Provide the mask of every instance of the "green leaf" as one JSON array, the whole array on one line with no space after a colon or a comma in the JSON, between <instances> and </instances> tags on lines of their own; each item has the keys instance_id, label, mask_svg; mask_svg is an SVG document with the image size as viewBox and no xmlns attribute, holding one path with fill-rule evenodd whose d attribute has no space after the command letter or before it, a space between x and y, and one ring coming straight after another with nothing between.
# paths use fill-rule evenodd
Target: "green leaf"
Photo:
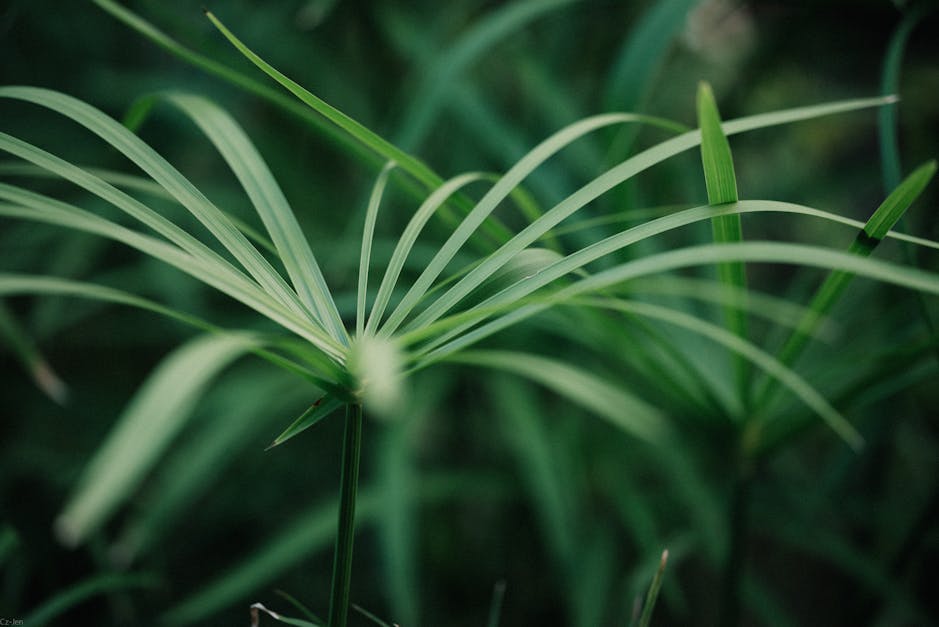
<instances>
[{"instance_id":1,"label":"green leaf","mask_svg":"<svg viewBox=\"0 0 939 627\"><path fill-rule=\"evenodd\" d=\"M301 300L315 315L320 324L338 341L348 344L348 335L315 257L284 195L269 169L254 146L241 128L229 114L207 99L182 93L170 93L162 96L190 117L217 148L244 188L269 233L294 287Z\"/></svg>"},{"instance_id":2,"label":"green leaf","mask_svg":"<svg viewBox=\"0 0 939 627\"><path fill-rule=\"evenodd\" d=\"M10 347L25 370L33 380L36 386L51 399L61 405L65 405L68 395L68 389L49 364L37 347L29 335L6 305L0 300L0 339Z\"/></svg>"},{"instance_id":3,"label":"green leaf","mask_svg":"<svg viewBox=\"0 0 939 627\"><path fill-rule=\"evenodd\" d=\"M370 152L380 155L385 162L393 161L428 189L434 189L440 186L443 180L421 161L387 141L366 127L316 96L263 60L235 36L216 16L207 11L206 15L216 27L244 56L295 96L305 104L366 147ZM488 233L499 241L505 239L506 235L505 227L491 221L487 225Z\"/></svg>"},{"instance_id":4,"label":"green leaf","mask_svg":"<svg viewBox=\"0 0 939 627\"><path fill-rule=\"evenodd\" d=\"M55 523L57 534L69 547L79 544L108 519L120 505L137 487L184 426L203 393L219 372L254 346L255 341L247 335L204 335L179 348L163 361L138 391L88 465L77 487Z\"/></svg>"},{"instance_id":5,"label":"green leaf","mask_svg":"<svg viewBox=\"0 0 939 627\"><path fill-rule=\"evenodd\" d=\"M87 173L98 179L115 187L126 190L137 191L160 199L174 201L173 197L162 187L150 179L108 169L85 166L77 166L61 160L38 148L32 147L35 151L49 156L70 168ZM52 171L33 165L10 162L0 162L0 175L15 176L46 177L55 178L56 176ZM239 218L227 212L223 211L228 219L248 238L271 253L276 255L277 251L270 240ZM61 176L79 184L77 181L64 174ZM91 191L91 187L85 187Z\"/></svg>"},{"instance_id":6,"label":"green leaf","mask_svg":"<svg viewBox=\"0 0 939 627\"><path fill-rule=\"evenodd\" d=\"M373 334L379 326L405 263L420 233L430 218L446 201L450 197L463 187L486 177L480 173L466 173L445 182L432 193L421 205L409 221L397 243L388 264L366 326L366 333Z\"/></svg>"},{"instance_id":7,"label":"green leaf","mask_svg":"<svg viewBox=\"0 0 939 627\"><path fill-rule=\"evenodd\" d=\"M736 335L691 315L675 310L651 304L613 299L589 299L574 302L602 307L649 317L682 327L706 337L725 346L737 354L745 358L787 387L812 409L848 444L857 451L863 444L863 439L853 426L819 393L802 378L768 353Z\"/></svg>"},{"instance_id":8,"label":"green leaf","mask_svg":"<svg viewBox=\"0 0 939 627\"><path fill-rule=\"evenodd\" d=\"M119 123L87 104L69 96L49 90L29 87L0 87L0 98L8 98L30 102L57 112L71 119L100 137L136 164L162 186L200 221L242 265L263 288L273 298L299 315L306 315L297 297L270 265L231 222L188 180L143 141Z\"/></svg>"},{"instance_id":9,"label":"green leaf","mask_svg":"<svg viewBox=\"0 0 939 627\"><path fill-rule=\"evenodd\" d=\"M188 254L176 247L118 225L98 216L59 201L5 184L0 183L0 198L6 198L23 206L0 205L0 215L38 221L91 233L117 241L141 251L186 273L242 303L304 338L326 354L338 359L343 355L341 348L315 324L291 311L239 272L210 258Z\"/></svg>"},{"instance_id":10,"label":"green leaf","mask_svg":"<svg viewBox=\"0 0 939 627\"><path fill-rule=\"evenodd\" d=\"M702 135L700 130L686 133L660 143L628 159L597 177L544 214L486 259L429 306L406 327L409 331L426 325L443 315L516 254L533 243L566 218L625 180L673 156L700 144ZM584 119L564 129L542 143L516 164L479 203L451 237L402 301L389 319L383 332L390 333L396 329L456 251L475 228L476 224L508 193L502 186L512 188L549 156L574 139L593 129L618 122L612 115ZM838 102L751 116L724 123L722 129L726 135L889 103L894 99L873 98ZM650 121L642 116L622 115L618 121Z\"/></svg>"},{"instance_id":11,"label":"green leaf","mask_svg":"<svg viewBox=\"0 0 939 627\"><path fill-rule=\"evenodd\" d=\"M919 167L907 177L894 189L873 214L863 229L864 233L868 238L878 241L882 240L901 218L912 204L921 194L936 172L937 164L936 160L930 160Z\"/></svg>"},{"instance_id":12,"label":"green leaf","mask_svg":"<svg viewBox=\"0 0 939 627\"><path fill-rule=\"evenodd\" d=\"M652 615L657 600L658 594L664 580L664 573L668 558L668 550L666 549L662 554L660 563L646 596L642 612L639 623L639 627L650 627Z\"/></svg>"},{"instance_id":13,"label":"green leaf","mask_svg":"<svg viewBox=\"0 0 939 627\"><path fill-rule=\"evenodd\" d=\"M863 227L849 249L850 253L863 257L869 256L920 195L937 170L936 161L930 161L921 166L907 177L882 203ZM809 306L809 310L778 353L778 360L787 365L794 364L806 347L819 323L819 319L830 311L842 296L854 277L851 272L836 270L830 274L814 294ZM764 406L771 400L775 389L771 382L765 381L757 393L758 405Z\"/></svg>"},{"instance_id":14,"label":"green leaf","mask_svg":"<svg viewBox=\"0 0 939 627\"><path fill-rule=\"evenodd\" d=\"M583 369L553 359L525 353L505 351L473 351L451 356L448 361L507 371L539 383L596 413L630 434L648 441L661 441L667 433L668 426L662 413L639 398L611 384Z\"/></svg>"},{"instance_id":15,"label":"green leaf","mask_svg":"<svg viewBox=\"0 0 939 627\"><path fill-rule=\"evenodd\" d=\"M396 164L390 161L381 171L373 187L367 210L363 233L359 269L356 316L356 337L361 337L365 330L365 313L367 305L366 301L370 268L370 262L376 222L379 208L388 177Z\"/></svg>"},{"instance_id":16,"label":"green leaf","mask_svg":"<svg viewBox=\"0 0 939 627\"><path fill-rule=\"evenodd\" d=\"M901 68L905 48L911 33L924 17L936 8L928 3L921 3L909 8L890 39L881 75L881 93L887 95L899 93ZM884 107L878 113L878 130L881 158L882 177L885 193L888 193L900 183L902 172L899 149L897 114L897 107Z\"/></svg>"},{"instance_id":17,"label":"green leaf","mask_svg":"<svg viewBox=\"0 0 939 627\"><path fill-rule=\"evenodd\" d=\"M212 59L198 53L184 46L132 11L112 0L91 0L99 7L168 52L204 71L278 106L315 127L328 138L364 161L379 165L383 161L339 129L306 107L292 100L280 92L265 85Z\"/></svg>"},{"instance_id":18,"label":"green leaf","mask_svg":"<svg viewBox=\"0 0 939 627\"><path fill-rule=\"evenodd\" d=\"M737 212L779 212L814 217L859 228L863 228L863 223L809 207L773 201L741 201L732 205L696 207L647 222L607 238L571 254L532 276L523 280L461 313L405 334L399 338L405 345L437 335L435 339L419 351L418 355L423 354L457 336L484 319L512 308L513 304L562 277L578 270L596 260L635 243L676 228L725 214ZM939 243L890 232L888 237L935 248L939 247ZM447 332L440 336L438 329Z\"/></svg>"},{"instance_id":19,"label":"green leaf","mask_svg":"<svg viewBox=\"0 0 939 627\"><path fill-rule=\"evenodd\" d=\"M844 270L870 278L933 294L939 294L939 275L819 247L769 242L743 242L734 244L715 244L689 247L663 252L619 265L584 279L534 303L518 306L506 314L425 353L414 367L423 368L499 331L525 320L552 306L582 295L599 292L633 279L682 268L731 261L779 263ZM727 211L744 205L754 210L787 207L786 203L775 203L767 201L743 201L727 208L695 208L692 212L702 209ZM547 269L534 277L503 291L498 296L517 300L516 291L527 290L531 287L523 284L546 275L551 279ZM405 337L400 340L406 343L409 338ZM559 268L563 261L554 265Z\"/></svg>"},{"instance_id":20,"label":"green leaf","mask_svg":"<svg viewBox=\"0 0 939 627\"><path fill-rule=\"evenodd\" d=\"M320 399L312 405L304 412L268 446L268 450L274 447L278 446L314 425L331 414L344 405L343 401L333 397L328 396Z\"/></svg>"},{"instance_id":21,"label":"green leaf","mask_svg":"<svg viewBox=\"0 0 939 627\"><path fill-rule=\"evenodd\" d=\"M9 296L27 294L41 294L71 296L141 308L176 320L200 330L225 334L225 330L197 317L159 304L132 294L104 286L61 278L37 275L24 275L0 273L0 296ZM335 364L324 357L317 351L311 356L310 351L316 351L304 341L303 346L308 349L303 353L303 366L258 346L250 351L255 354L286 370L295 374L324 390L339 391L335 380L337 373ZM270 338L264 338L265 343L272 344ZM312 371L309 367L315 367L317 371ZM310 359L316 356L320 359Z\"/></svg>"},{"instance_id":22,"label":"green leaf","mask_svg":"<svg viewBox=\"0 0 939 627\"><path fill-rule=\"evenodd\" d=\"M252 623L252 627L257 627L260 625L259 618L259 611L264 613L279 622L298 627L320 627L320 624L311 622L306 620L290 618L268 609L260 603L255 603L250 606Z\"/></svg>"},{"instance_id":23,"label":"green leaf","mask_svg":"<svg viewBox=\"0 0 939 627\"><path fill-rule=\"evenodd\" d=\"M421 82L407 95L409 104L405 118L400 124L395 143L407 149L417 146L430 130L435 119L445 103L451 87L463 71L501 40L519 32L538 18L571 4L579 0L521 0L496 7L470 28L448 48L433 55L430 66L420 68Z\"/></svg>"},{"instance_id":24,"label":"green leaf","mask_svg":"<svg viewBox=\"0 0 939 627\"><path fill-rule=\"evenodd\" d=\"M712 89L705 81L699 84L697 99L698 120L701 133L701 153L709 205L716 205L738 202L738 195L733 160L728 140L721 127L721 121ZM743 241L743 236L741 219L739 214L714 217L711 222L713 240L717 243ZM718 264L718 277L722 283L745 292L747 285L745 265L739 263ZM724 313L727 327L742 338L747 338L747 316L741 308L727 306ZM746 399L749 382L748 370L742 359L736 359L735 366L738 389L741 398Z\"/></svg>"},{"instance_id":25,"label":"green leaf","mask_svg":"<svg viewBox=\"0 0 939 627\"><path fill-rule=\"evenodd\" d=\"M483 197L444 244L396 308L380 331L380 335L389 336L396 330L428 291L433 283L480 225L496 208L528 175L549 158L580 137L610 125L631 122L642 122L670 127L671 123L659 119L629 114L606 114L580 120L557 132L539 144L513 166ZM526 237L539 226L548 222L559 212L555 208L537 220L493 254L450 289L411 323L410 328L423 325L438 316L475 289L490 275L503 265L516 253L540 238L561 219L556 219L532 237Z\"/></svg>"},{"instance_id":26,"label":"green leaf","mask_svg":"<svg viewBox=\"0 0 939 627\"><path fill-rule=\"evenodd\" d=\"M75 606L93 597L113 591L135 588L151 588L156 586L158 581L153 575L143 574L108 573L101 575L94 576L63 590L26 615L23 619L23 625L36 626L45 626Z\"/></svg>"},{"instance_id":27,"label":"green leaf","mask_svg":"<svg viewBox=\"0 0 939 627\"><path fill-rule=\"evenodd\" d=\"M738 201L738 196L733 162L728 140L721 127L721 121L712 90L707 83L701 82L698 89L697 102L698 119L701 135L701 153L709 204L714 205Z\"/></svg>"}]
</instances>

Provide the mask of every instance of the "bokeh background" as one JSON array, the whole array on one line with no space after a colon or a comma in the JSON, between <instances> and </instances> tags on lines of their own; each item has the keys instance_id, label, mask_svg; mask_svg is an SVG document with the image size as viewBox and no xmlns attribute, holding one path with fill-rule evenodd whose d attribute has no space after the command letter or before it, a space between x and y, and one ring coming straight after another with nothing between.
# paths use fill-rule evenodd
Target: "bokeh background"
<instances>
[{"instance_id":1,"label":"bokeh background","mask_svg":"<svg viewBox=\"0 0 939 627\"><path fill-rule=\"evenodd\" d=\"M703 362L727 360L718 348L665 327L624 328L616 341L587 329L576 338L553 331L564 316L540 318L489 343L568 359L634 391L666 410L682 436L667 449L640 442L578 404L520 378L451 364L419 375L409 385L409 408L398 422L367 421L352 600L402 627L487 625L495 589L506 586L500 624L626 625L666 546L672 553L654 625L930 625L939 621L935 585L939 555L937 338L924 320L938 309L902 290L860 281L834 313L844 331L831 344L813 348L799 367L863 433L868 445L857 454L815 420L762 460L748 481L746 522L734 515L736 435L726 417L681 402L629 351L663 333ZM319 96L450 177L465 170L504 171L540 140L570 122L603 111L641 111L695 125L695 93L700 79L713 84L724 119L838 99L880 95L887 48L906 15L911 29L899 73L898 138L903 173L939 153L939 11L934 3L693 0L656 2L288 0L275 3L211 0L209 8L267 60ZM81 548L65 548L52 526L86 465L147 375L194 331L146 312L65 299L17 297L4 304L69 388L67 403L56 403L37 388L8 346L0 356L0 618L22 618L76 584L107 572L146 573L144 585L95 593L52 621L64 625L247 625L253 601L296 616L280 589L322 615L328 600L341 425L339 415L271 452L264 447L315 399L315 390L256 359L243 359L221 373L167 453L106 525ZM302 120L167 53L90 2L7 1L0 8L0 83L44 86L74 95L120 118L139 97L165 89L205 94L237 117L260 150L295 209L344 312L352 312L361 220L376 170ZM741 197L791 200L864 220L886 195L875 110L732 137ZM88 236L6 220L0 223L0 263L4 272L40 272L127 287L228 327L258 326L249 313L157 262ZM139 133L221 206L250 220L250 205L216 153L187 120L166 108L155 111ZM626 154L665 138L645 129L638 133L601 133L571 147L529 181L531 194L547 208ZM587 207L584 218L672 204L707 202L698 154L689 151ZM114 151L51 113L3 101L0 127L79 163L129 170ZM272 86L224 41L194 2L132 1L125 5L191 49ZM747 238L796 240L846 247L854 234L803 220L746 220ZM803 303L823 274L754 267L750 278L765 290ZM417 204L393 180L380 220L377 256L385 255ZM912 209L902 229L939 240L935 183ZM937 256L884 245L882 257L937 270ZM679 233L647 246L667 248L706 239L706 230ZM88 209L108 210L64 185L44 184ZM584 242L605 234L603 225L577 232ZM741 554L730 574L726 565L735 546ZM416 269L433 251L415 250ZM753 331L772 345L772 328Z\"/></svg>"}]
</instances>

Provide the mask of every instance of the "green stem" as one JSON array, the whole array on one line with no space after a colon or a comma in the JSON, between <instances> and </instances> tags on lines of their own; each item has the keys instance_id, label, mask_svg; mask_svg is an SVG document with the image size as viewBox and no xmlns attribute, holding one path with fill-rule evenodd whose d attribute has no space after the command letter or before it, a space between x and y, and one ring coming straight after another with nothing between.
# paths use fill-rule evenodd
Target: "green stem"
<instances>
[{"instance_id":1,"label":"green stem","mask_svg":"<svg viewBox=\"0 0 939 627\"><path fill-rule=\"evenodd\" d=\"M740 617L743 573L746 565L746 550L749 532L749 516L752 482L752 469L745 459L738 469L728 514L731 537L729 549L724 566L722 594L719 625L723 627L736 627L740 622Z\"/></svg>"},{"instance_id":2,"label":"green stem","mask_svg":"<svg viewBox=\"0 0 939 627\"><path fill-rule=\"evenodd\" d=\"M361 451L363 414L361 404L349 404L347 408L343 440L343 445L338 530L335 548L328 622L328 627L346 627L350 600L350 590L355 518L355 507Z\"/></svg>"}]
</instances>

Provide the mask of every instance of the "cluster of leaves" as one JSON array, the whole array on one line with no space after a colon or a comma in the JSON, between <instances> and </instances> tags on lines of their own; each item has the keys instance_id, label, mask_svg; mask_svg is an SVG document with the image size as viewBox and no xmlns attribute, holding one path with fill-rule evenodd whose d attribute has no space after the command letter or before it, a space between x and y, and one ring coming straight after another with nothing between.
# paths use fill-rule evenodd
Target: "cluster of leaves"
<instances>
[{"instance_id":1,"label":"cluster of leaves","mask_svg":"<svg viewBox=\"0 0 939 627\"><path fill-rule=\"evenodd\" d=\"M416 625L437 584L420 575L422 556L469 541L498 514L513 518L508 529L537 525L551 567L543 585L565 591L561 601L535 597L546 615L562 610L576 626L629 615L647 625L662 574L641 613L618 601L643 589L665 543L686 576L662 589L670 607L706 613L720 607L724 624L735 624L742 605L771 624L787 620L772 585L747 575L753 520L770 520L790 505L801 512L771 527L772 545L814 554L867 585L888 616L927 617L915 597L836 529L803 530L831 507L832 485L795 498L809 467L778 477L811 433L825 446L824 479L834 485L882 423L856 420L935 373L935 333L920 329L898 338L894 330L909 312L905 305L879 320L856 320L839 304L856 275L924 294L917 319L930 324L939 274L916 267L916 252L900 263L868 258L883 239L929 253L939 243L892 230L936 172L929 161L900 182L894 152L890 193L866 221L790 202L741 199L728 136L874 107L891 110L892 95L788 109L721 122L710 87L698 88L696 127L639 113L609 113L575 120L528 150L459 74L497 41L574 6L566 1L522 2L495 9L429 65L391 142L322 100L258 56L211 14L208 18L239 52L284 90L196 52L111 0L95 4L177 57L287 111L365 164L380 169L367 198L355 196L338 229L317 194L296 213L264 158L234 117L206 96L173 90L139 99L121 123L74 97L36 87L1 87L0 99L46 108L85 128L148 176L82 166L24 139L24 128L0 135L0 148L19 160L3 164L0 211L8 225L0 294L80 297L147 310L178 321L169 338L191 337L161 361L105 437L99 431L77 483L78 461L56 481L72 494L54 519L57 535L67 546L86 545L96 570L106 571L39 603L28 624L43 624L90 595L107 594L118 622L150 622L124 590L148 587L146 608L171 598L159 621L167 625L193 624L261 597L271 606L269 584L332 543L340 515L339 542L351 551L352 521L347 502L294 507L335 491L320 476L359 450L341 450L326 418L345 405L349 424L366 414L386 419L365 442L366 484L354 497L358 522L377 526L381 559L357 573L385 570L374 590L353 586L352 597L387 604L396 623ZM156 549L191 517L224 528L242 504L264 519L266 544L234 566L168 584ZM648 7L621 51L608 87L615 109L641 109L667 52L697 2L668 0ZM255 211L251 215L234 195L198 187L137 134L165 104L191 120L222 156ZM471 172L445 179L409 152L424 139L448 98L496 144L504 173ZM701 160L672 169L707 192L701 206L647 206L633 180L700 146ZM39 386L61 402L67 393L21 324L18 308L0 308L2 335ZM780 281L755 282L750 263L819 268L829 273L815 290L808 281L782 297ZM308 620L288 619L257 604L252 610L292 624L323 623L304 608L324 606L327 569L323 568L291 602ZM511 590L541 569L496 557L456 572L506 578ZM381 27L409 53L431 46L405 14L384 9ZM107 335L87 342L108 354L123 341L129 358L146 351L140 318L123 333L107 318ZM95 308L63 310L58 299L44 299L49 334L103 315ZM323 420L321 430L263 455L259 480L238 475L234 453L281 445ZM742 215L800 229L778 242L744 237ZM922 537L916 516L891 532L894 560ZM823 223L845 227L843 248L807 243L802 239ZM695 600L695 578L718 572L723 578L717 604ZM334 579L328 623L344 626L350 591ZM420 514L443 506L475 512L462 529ZM835 310L857 342L834 351L816 345L833 334ZM14 560L23 530L13 517L3 533L0 560ZM73 254L37 255L50 242L79 242ZM131 261L97 243L100 237L142 252ZM74 385L68 411L98 411ZM526 66L533 85L546 79L536 59ZM664 483L669 498L660 501L642 480ZM815 349L813 368L794 368L803 352ZM494 449L506 460L494 467L479 461ZM545 98L545 113L565 110L563 100ZM288 481L300 459L307 468L303 481ZM210 300L199 283L227 297L223 304ZM79 280L69 257L86 259ZM855 351L884 355L860 364ZM65 239L34 223L67 229ZM110 566L133 567L134 574L113 574ZM636 135L638 126L651 127L659 136ZM922 15L911 13L900 39ZM879 299L868 287L863 304Z\"/></svg>"}]
</instances>

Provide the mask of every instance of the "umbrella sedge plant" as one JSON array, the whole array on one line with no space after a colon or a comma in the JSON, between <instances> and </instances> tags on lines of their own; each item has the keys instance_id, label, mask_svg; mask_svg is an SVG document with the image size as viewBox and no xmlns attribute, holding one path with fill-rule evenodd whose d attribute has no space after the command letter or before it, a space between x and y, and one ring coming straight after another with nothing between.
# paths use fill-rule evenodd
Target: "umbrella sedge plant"
<instances>
[{"instance_id":1,"label":"umbrella sedge plant","mask_svg":"<svg viewBox=\"0 0 939 627\"><path fill-rule=\"evenodd\" d=\"M207 332L167 360L98 453L56 524L61 538L74 545L83 542L113 514L124 497L155 462L215 373L243 354L253 354L317 387L321 395L270 444L276 448L336 412L344 415L338 517L329 608L325 625L343 627L348 623L358 476L365 414L392 417L401 410L407 376L445 361L520 374L578 402L638 439L663 446L674 428L665 409L572 363L541 355L471 348L484 339L558 308L590 316L623 315L627 321L647 320L674 325L724 346L735 358L736 402L725 411L738 424L748 457L772 446L777 425L772 403L785 388L853 448L862 445L858 432L834 406L791 367L854 275L939 295L939 274L868 258L878 242L887 238L936 249L937 243L890 230L934 175L935 163L924 164L900 184L866 225L820 209L780 201L739 199L728 135L892 104L892 97L858 99L771 112L722 122L708 86L699 88L697 128L647 115L611 112L579 120L546 138L501 175L470 171L445 181L424 164L320 99L264 61L209 12L208 17L234 47L320 119L321 124L374 163L384 164L371 191L362 228L354 315L343 315L314 253L273 173L236 120L211 100L190 93L164 92L141 100L128 117L129 127L71 96L38 87L0 87L0 99L29 103L76 122L147 174L142 177L82 167L12 134L0 132L0 149L29 166L3 170L12 179L24 174L58 177L117 209L144 229L131 226L13 182L0 182L0 217L40 222L113 240L164 263L231 298L281 328L279 333L227 328L131 292L53 276L0 273L0 296L43 294L86 298L151 310ZM598 198L667 159L700 146L709 203L668 213L573 250L564 250L555 237L562 224ZM134 132L157 104L172 107L190 119L213 145L239 181L267 232L258 233L220 208ZM621 160L548 209L537 208L522 189L527 178L558 153L588 134L639 124L652 125L672 137ZM775 355L751 342L747 316L785 317L768 296L752 293L745 278L745 263L778 263L826 269L832 273L807 308L793 305L787 323L795 329L789 342ZM622 296L623 285L642 293L643 280L685 268L713 265L718 267L718 282L704 291L726 310L723 327L683 311ZM859 232L849 251L788 242L743 241L743 214L779 214L842 224ZM386 186L393 175L428 191L386 259L376 260L373 249ZM669 250L630 260L622 253L637 243L699 222L713 226L713 243ZM435 216L449 225L448 235L416 278L405 273L406 262ZM130 193L142 189L182 206L212 236L210 243ZM13 322L2 327L33 370L42 359ZM496 210L514 202L527 220L525 227L513 233L496 218ZM725 589L732 595L740 561L731 550ZM130 443L145 440L148 454L129 456ZM472 264L453 269L466 250L478 251ZM384 271L374 290L373 267ZM562 327L555 332L576 336L576 329ZM471 190L486 190L474 201Z\"/></svg>"}]
</instances>

